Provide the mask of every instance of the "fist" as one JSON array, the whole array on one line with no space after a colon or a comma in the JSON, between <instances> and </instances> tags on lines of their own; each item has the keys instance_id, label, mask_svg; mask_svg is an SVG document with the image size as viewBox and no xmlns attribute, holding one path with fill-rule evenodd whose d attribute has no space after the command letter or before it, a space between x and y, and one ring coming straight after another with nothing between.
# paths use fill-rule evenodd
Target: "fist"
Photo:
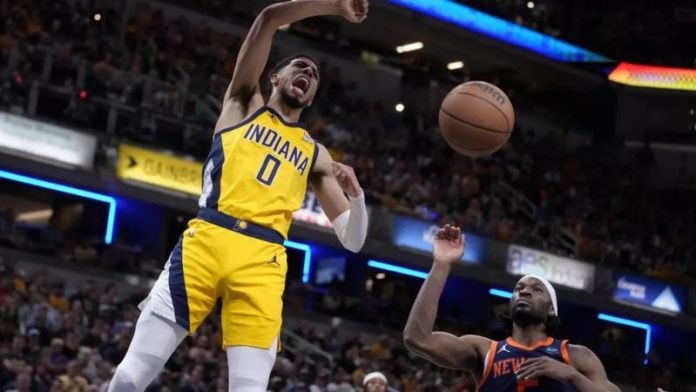
<instances>
[{"instance_id":1,"label":"fist","mask_svg":"<svg viewBox=\"0 0 696 392\"><path fill-rule=\"evenodd\" d=\"M335 0L340 10L340 15L342 16L347 20L353 23L360 23L364 21L367 17L369 8L369 0Z\"/></svg>"},{"instance_id":2,"label":"fist","mask_svg":"<svg viewBox=\"0 0 696 392\"><path fill-rule=\"evenodd\" d=\"M342 190L352 197L359 197L362 193L362 189L355 175L355 173L352 167L336 162L332 162L332 172Z\"/></svg>"}]
</instances>

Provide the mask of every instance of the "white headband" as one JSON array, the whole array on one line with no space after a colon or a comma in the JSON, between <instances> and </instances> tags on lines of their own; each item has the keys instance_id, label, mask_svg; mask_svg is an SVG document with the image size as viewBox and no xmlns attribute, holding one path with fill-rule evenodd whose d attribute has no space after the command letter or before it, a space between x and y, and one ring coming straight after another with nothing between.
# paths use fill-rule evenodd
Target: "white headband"
<instances>
[{"instance_id":1,"label":"white headband","mask_svg":"<svg viewBox=\"0 0 696 392\"><path fill-rule=\"evenodd\" d=\"M363 385L365 385L370 381L376 379L380 379L387 383L387 378L380 372L373 372L366 375L363 382Z\"/></svg>"},{"instance_id":2,"label":"white headband","mask_svg":"<svg viewBox=\"0 0 696 392\"><path fill-rule=\"evenodd\" d=\"M558 316L559 312L557 300L557 296L554 288L550 282L545 278L538 275L533 274L524 275L520 280L527 278L533 278L541 282L545 287L548 292L551 299L554 310L555 315Z\"/></svg>"}]
</instances>

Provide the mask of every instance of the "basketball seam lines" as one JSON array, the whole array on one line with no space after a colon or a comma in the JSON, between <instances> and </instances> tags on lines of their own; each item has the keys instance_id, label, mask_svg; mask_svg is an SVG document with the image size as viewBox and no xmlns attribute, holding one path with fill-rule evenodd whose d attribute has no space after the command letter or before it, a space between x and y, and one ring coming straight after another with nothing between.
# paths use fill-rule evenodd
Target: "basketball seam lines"
<instances>
[{"instance_id":1,"label":"basketball seam lines","mask_svg":"<svg viewBox=\"0 0 696 392\"><path fill-rule=\"evenodd\" d=\"M463 149L461 150L478 151L484 151L496 148L498 148L498 146L494 146L481 148L477 148L461 146L459 144L455 143L452 143L458 148Z\"/></svg>"},{"instance_id":2,"label":"basketball seam lines","mask_svg":"<svg viewBox=\"0 0 696 392\"><path fill-rule=\"evenodd\" d=\"M506 114L497 106L491 102L477 95L472 94L467 92L458 92L455 94L460 95L467 95L481 100L489 104L494 108L500 112L505 119L509 129L510 125L510 122ZM503 132L498 132L501 133Z\"/></svg>"},{"instance_id":3,"label":"basketball seam lines","mask_svg":"<svg viewBox=\"0 0 696 392\"><path fill-rule=\"evenodd\" d=\"M487 131L498 134L508 134L511 132L501 131L500 131L490 128L476 124L463 120L460 118L451 114L448 112L443 108L441 108L441 111L448 116L467 125L479 128L485 131Z\"/></svg>"}]
</instances>

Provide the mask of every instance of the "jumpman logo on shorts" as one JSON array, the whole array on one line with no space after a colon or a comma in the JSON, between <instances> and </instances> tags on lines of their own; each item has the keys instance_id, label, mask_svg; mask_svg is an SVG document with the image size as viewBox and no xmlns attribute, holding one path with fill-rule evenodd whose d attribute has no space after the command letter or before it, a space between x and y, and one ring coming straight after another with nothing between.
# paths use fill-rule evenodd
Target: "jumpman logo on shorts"
<instances>
[{"instance_id":1,"label":"jumpman logo on shorts","mask_svg":"<svg viewBox=\"0 0 696 392\"><path fill-rule=\"evenodd\" d=\"M274 256L271 260L266 263L269 264L273 264L277 266L278 267L280 267L280 264L277 262L275 254Z\"/></svg>"}]
</instances>

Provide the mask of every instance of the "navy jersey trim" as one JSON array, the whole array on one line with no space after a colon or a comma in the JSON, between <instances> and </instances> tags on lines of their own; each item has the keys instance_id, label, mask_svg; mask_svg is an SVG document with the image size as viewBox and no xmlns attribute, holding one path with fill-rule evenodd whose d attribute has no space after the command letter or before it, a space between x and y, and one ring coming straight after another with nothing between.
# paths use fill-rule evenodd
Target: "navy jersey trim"
<instances>
[{"instance_id":1,"label":"navy jersey trim","mask_svg":"<svg viewBox=\"0 0 696 392\"><path fill-rule=\"evenodd\" d=\"M313 170L319 154L319 146L318 148L319 143L315 141L314 144L314 152L310 168L309 172L310 174Z\"/></svg>"},{"instance_id":2,"label":"navy jersey trim","mask_svg":"<svg viewBox=\"0 0 696 392\"><path fill-rule=\"evenodd\" d=\"M285 125L291 127L300 128L305 129L305 124L301 122L292 123L285 120L282 115L272 108L267 106L263 107L266 109L275 116Z\"/></svg>"},{"instance_id":3,"label":"navy jersey trim","mask_svg":"<svg viewBox=\"0 0 696 392\"><path fill-rule=\"evenodd\" d=\"M490 344L488 353L485 359L486 361L482 374L481 378L478 384L478 388L481 388L485 383L488 378L494 363L496 353L498 344L498 342L493 340Z\"/></svg>"},{"instance_id":4,"label":"navy jersey trim","mask_svg":"<svg viewBox=\"0 0 696 392\"><path fill-rule=\"evenodd\" d=\"M213 169L210 175L211 176L212 188L211 192L206 200L205 206L209 208L217 209L219 201L221 189L222 170L225 159L223 146L222 145L222 138L214 138L213 145L208 161L212 161L213 165Z\"/></svg>"}]
</instances>

